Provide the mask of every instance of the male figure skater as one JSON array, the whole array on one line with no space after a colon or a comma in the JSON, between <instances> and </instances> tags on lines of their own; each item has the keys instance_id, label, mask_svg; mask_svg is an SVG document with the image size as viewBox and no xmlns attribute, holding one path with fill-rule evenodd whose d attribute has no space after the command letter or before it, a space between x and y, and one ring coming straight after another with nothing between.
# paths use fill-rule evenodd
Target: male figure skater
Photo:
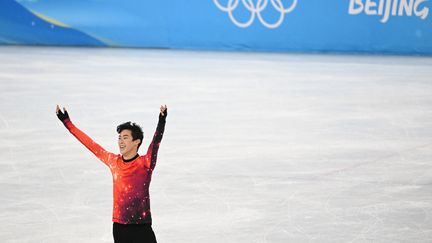
<instances>
[{"instance_id":1,"label":"male figure skater","mask_svg":"<svg viewBox=\"0 0 432 243\"><path fill-rule=\"evenodd\" d=\"M63 107L63 113L57 104L56 113L58 117L69 131L73 135L105 164L109 167L112 174L113 182L113 234L115 243L156 243L156 238L151 226L152 222L150 209L149 186L151 179L152 173L155 167L158 149L163 135L167 114L167 109L166 105L160 107L159 121L151 143L145 155L139 155L138 150L142 142L143 134L141 127L135 123L129 122L121 124L117 127L118 136L118 145L120 150L120 154L115 154L107 151L76 127L71 121L67 110Z\"/></svg>"}]
</instances>

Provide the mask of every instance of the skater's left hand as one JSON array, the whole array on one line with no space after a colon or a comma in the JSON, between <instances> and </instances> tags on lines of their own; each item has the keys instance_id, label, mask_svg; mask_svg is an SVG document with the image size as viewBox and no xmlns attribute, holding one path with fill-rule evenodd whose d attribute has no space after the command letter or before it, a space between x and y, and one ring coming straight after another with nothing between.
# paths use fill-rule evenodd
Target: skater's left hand
<instances>
[{"instance_id":1,"label":"skater's left hand","mask_svg":"<svg viewBox=\"0 0 432 243\"><path fill-rule=\"evenodd\" d=\"M165 117L166 119L167 115L167 106L165 105L161 105L160 108L160 117Z\"/></svg>"}]
</instances>

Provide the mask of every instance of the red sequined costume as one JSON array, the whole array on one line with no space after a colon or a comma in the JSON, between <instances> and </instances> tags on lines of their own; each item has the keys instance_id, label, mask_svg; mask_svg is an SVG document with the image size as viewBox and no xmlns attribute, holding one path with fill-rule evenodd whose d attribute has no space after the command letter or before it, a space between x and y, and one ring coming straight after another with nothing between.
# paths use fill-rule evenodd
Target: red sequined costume
<instances>
[{"instance_id":1,"label":"red sequined costume","mask_svg":"<svg viewBox=\"0 0 432 243\"><path fill-rule=\"evenodd\" d=\"M149 187L153 170L154 170L157 158L157 154L164 130L166 121L164 116L159 116L159 120L156 131L154 135L151 143L145 155L136 157L135 159L129 162L125 162L120 154L115 154L107 151L74 125L68 118L64 122L66 127L76 138L105 164L109 167L112 174L113 182L113 221L122 224L138 224L151 223L151 217L149 191Z\"/></svg>"}]
</instances>

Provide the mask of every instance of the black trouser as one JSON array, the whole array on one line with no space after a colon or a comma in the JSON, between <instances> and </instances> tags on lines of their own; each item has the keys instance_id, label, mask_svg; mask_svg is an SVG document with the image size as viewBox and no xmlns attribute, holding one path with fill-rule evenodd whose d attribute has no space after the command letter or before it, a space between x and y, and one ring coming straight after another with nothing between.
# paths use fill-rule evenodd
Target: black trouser
<instances>
[{"instance_id":1,"label":"black trouser","mask_svg":"<svg viewBox=\"0 0 432 243\"><path fill-rule=\"evenodd\" d=\"M120 224L113 222L113 234L115 243L156 243L155 235L152 229L151 224Z\"/></svg>"}]
</instances>

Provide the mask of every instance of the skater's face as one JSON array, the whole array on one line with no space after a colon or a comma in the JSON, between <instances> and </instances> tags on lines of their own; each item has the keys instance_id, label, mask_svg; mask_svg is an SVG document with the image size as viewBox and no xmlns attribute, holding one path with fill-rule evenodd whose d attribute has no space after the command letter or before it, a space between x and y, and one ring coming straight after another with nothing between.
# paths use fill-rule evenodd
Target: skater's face
<instances>
[{"instance_id":1,"label":"skater's face","mask_svg":"<svg viewBox=\"0 0 432 243\"><path fill-rule=\"evenodd\" d=\"M123 155L127 154L136 153L137 151L138 144L140 143L140 139L136 139L134 142L132 135L131 130L125 129L121 131L118 138L118 143L121 155L122 154Z\"/></svg>"}]
</instances>

